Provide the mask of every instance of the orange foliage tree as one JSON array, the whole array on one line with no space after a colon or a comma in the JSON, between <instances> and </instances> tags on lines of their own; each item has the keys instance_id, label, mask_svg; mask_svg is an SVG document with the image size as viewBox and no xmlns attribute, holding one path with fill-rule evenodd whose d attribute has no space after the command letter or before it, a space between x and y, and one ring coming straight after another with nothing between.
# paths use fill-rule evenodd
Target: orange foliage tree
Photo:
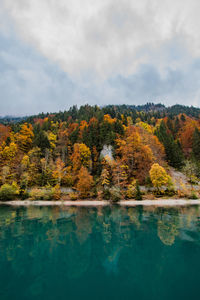
<instances>
[{"instance_id":1,"label":"orange foliage tree","mask_svg":"<svg viewBox=\"0 0 200 300\"><path fill-rule=\"evenodd\" d=\"M191 153L192 149L193 139L193 134L195 130L195 128L197 128L199 127L197 121L192 119L188 117L187 116L185 123L184 121L184 125L181 128L180 132L179 133L179 137L182 148L185 155L187 156Z\"/></svg>"},{"instance_id":2,"label":"orange foliage tree","mask_svg":"<svg viewBox=\"0 0 200 300\"><path fill-rule=\"evenodd\" d=\"M164 147L160 142L156 136L151 133L150 133L148 129L139 128L138 130L139 130L141 140L144 145L148 145L150 148L153 154L153 160L157 162L161 165L165 164L164 163L165 152Z\"/></svg>"},{"instance_id":3,"label":"orange foliage tree","mask_svg":"<svg viewBox=\"0 0 200 300\"><path fill-rule=\"evenodd\" d=\"M79 128L79 136L81 140L83 138L83 134L84 130L88 128L88 123L84 120L82 121L81 122Z\"/></svg>"},{"instance_id":4,"label":"orange foliage tree","mask_svg":"<svg viewBox=\"0 0 200 300\"><path fill-rule=\"evenodd\" d=\"M139 135L138 129L132 126L129 126L126 131L125 136L125 138L116 140L118 147L117 151L119 155L121 158L122 163L127 166L128 166L128 179L129 181L132 177L136 177L140 182L143 182L151 166L153 159L153 155L152 151L149 146L143 144L141 140L140 133Z\"/></svg>"},{"instance_id":5,"label":"orange foliage tree","mask_svg":"<svg viewBox=\"0 0 200 300\"><path fill-rule=\"evenodd\" d=\"M0 124L0 146L4 140L5 142L6 140L10 135L11 130L9 126L6 126L2 124Z\"/></svg>"},{"instance_id":6,"label":"orange foliage tree","mask_svg":"<svg viewBox=\"0 0 200 300\"><path fill-rule=\"evenodd\" d=\"M71 154L71 159L73 167L73 171L76 173L79 169L80 171L81 166L88 167L86 168L90 167L91 159L91 153L90 149L84 144L82 143L78 143L74 144L74 151L72 155Z\"/></svg>"},{"instance_id":7,"label":"orange foliage tree","mask_svg":"<svg viewBox=\"0 0 200 300\"><path fill-rule=\"evenodd\" d=\"M93 178L89 173L86 167L82 166L78 174L77 190L79 191L81 199L82 198L86 198L88 196L93 184Z\"/></svg>"}]
</instances>

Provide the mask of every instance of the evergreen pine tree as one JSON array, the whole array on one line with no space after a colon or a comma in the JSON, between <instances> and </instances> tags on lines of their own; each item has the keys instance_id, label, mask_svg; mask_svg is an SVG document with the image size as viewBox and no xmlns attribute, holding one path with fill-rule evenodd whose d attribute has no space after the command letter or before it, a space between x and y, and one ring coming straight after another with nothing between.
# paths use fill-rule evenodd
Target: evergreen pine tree
<instances>
[{"instance_id":1,"label":"evergreen pine tree","mask_svg":"<svg viewBox=\"0 0 200 300\"><path fill-rule=\"evenodd\" d=\"M137 180L136 182L136 186L135 199L138 200L142 200L142 196L138 182Z\"/></svg>"},{"instance_id":2,"label":"evergreen pine tree","mask_svg":"<svg viewBox=\"0 0 200 300\"><path fill-rule=\"evenodd\" d=\"M184 122L186 121L184 114L182 114L181 117L181 121Z\"/></svg>"},{"instance_id":3,"label":"evergreen pine tree","mask_svg":"<svg viewBox=\"0 0 200 300\"><path fill-rule=\"evenodd\" d=\"M174 128L175 126L174 130L175 134L177 134L180 128L180 123L178 117L177 116L175 120L175 124Z\"/></svg>"},{"instance_id":4,"label":"evergreen pine tree","mask_svg":"<svg viewBox=\"0 0 200 300\"><path fill-rule=\"evenodd\" d=\"M34 136L34 140L33 142L34 146L36 146L40 148L43 155L45 154L45 150L46 148L50 148L50 143L47 136L43 130L40 130L39 133L38 133Z\"/></svg>"},{"instance_id":5,"label":"evergreen pine tree","mask_svg":"<svg viewBox=\"0 0 200 300\"><path fill-rule=\"evenodd\" d=\"M200 132L198 128L196 128L193 134L193 139L192 150L194 158L198 161L200 161Z\"/></svg>"},{"instance_id":6,"label":"evergreen pine tree","mask_svg":"<svg viewBox=\"0 0 200 300\"><path fill-rule=\"evenodd\" d=\"M172 135L167 132L167 129L165 124L164 121L162 121L159 128L157 129L156 134L158 137L161 143L163 143L165 149L166 157L166 158L170 165L176 168L180 168L182 166L183 162L183 155L182 150L179 143L175 141Z\"/></svg>"}]
</instances>

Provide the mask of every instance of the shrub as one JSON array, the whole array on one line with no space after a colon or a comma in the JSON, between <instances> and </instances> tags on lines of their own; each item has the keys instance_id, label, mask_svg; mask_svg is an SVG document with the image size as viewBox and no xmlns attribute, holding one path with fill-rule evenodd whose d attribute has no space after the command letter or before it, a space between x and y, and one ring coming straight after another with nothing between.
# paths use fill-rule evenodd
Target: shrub
<instances>
[{"instance_id":1,"label":"shrub","mask_svg":"<svg viewBox=\"0 0 200 300\"><path fill-rule=\"evenodd\" d=\"M113 202L117 202L121 200L122 197L121 194L120 188L116 186L112 186L114 187L110 188L110 195L111 199Z\"/></svg>"},{"instance_id":2,"label":"shrub","mask_svg":"<svg viewBox=\"0 0 200 300\"><path fill-rule=\"evenodd\" d=\"M167 196L171 196L169 197L176 195L174 194L178 194L177 193L174 188L167 188L165 191L165 195Z\"/></svg>"},{"instance_id":3,"label":"shrub","mask_svg":"<svg viewBox=\"0 0 200 300\"><path fill-rule=\"evenodd\" d=\"M126 192L126 198L130 199L134 198L136 189L136 180L134 180L130 183L132 184L129 184Z\"/></svg>"},{"instance_id":4,"label":"shrub","mask_svg":"<svg viewBox=\"0 0 200 300\"><path fill-rule=\"evenodd\" d=\"M44 190L42 189L37 188L33 188L30 193L30 195L31 199L36 200L43 200L44 198Z\"/></svg>"},{"instance_id":5,"label":"shrub","mask_svg":"<svg viewBox=\"0 0 200 300\"><path fill-rule=\"evenodd\" d=\"M27 181L25 180L25 176L21 181L20 184L19 193L19 197L23 200L27 199L29 196L29 194L27 190Z\"/></svg>"},{"instance_id":6,"label":"shrub","mask_svg":"<svg viewBox=\"0 0 200 300\"><path fill-rule=\"evenodd\" d=\"M54 186L56 187L51 188L51 186L48 186L44 188L33 188L30 193L30 196L32 200L50 200L54 199L55 200L59 200L61 196L60 186L58 185Z\"/></svg>"},{"instance_id":7,"label":"shrub","mask_svg":"<svg viewBox=\"0 0 200 300\"><path fill-rule=\"evenodd\" d=\"M69 194L70 200L77 200L78 198L78 194L74 192Z\"/></svg>"},{"instance_id":8,"label":"shrub","mask_svg":"<svg viewBox=\"0 0 200 300\"><path fill-rule=\"evenodd\" d=\"M19 194L19 188L18 186L14 181L11 186L10 184L5 184L1 186L0 191L0 200L4 200L4 201L8 200L12 200L16 198Z\"/></svg>"},{"instance_id":9,"label":"shrub","mask_svg":"<svg viewBox=\"0 0 200 300\"><path fill-rule=\"evenodd\" d=\"M194 175L193 174L190 178L189 183L193 185L198 184L198 178Z\"/></svg>"},{"instance_id":10,"label":"shrub","mask_svg":"<svg viewBox=\"0 0 200 300\"><path fill-rule=\"evenodd\" d=\"M142 200L142 194L140 190L140 188L137 180L136 185L135 198L137 200Z\"/></svg>"},{"instance_id":11,"label":"shrub","mask_svg":"<svg viewBox=\"0 0 200 300\"><path fill-rule=\"evenodd\" d=\"M49 187L42 190L43 193L42 196L44 200L52 200L53 196L53 192L51 187Z\"/></svg>"},{"instance_id":12,"label":"shrub","mask_svg":"<svg viewBox=\"0 0 200 300\"><path fill-rule=\"evenodd\" d=\"M189 198L189 196L188 192L187 192L183 190L178 189L177 192L177 196L180 198Z\"/></svg>"},{"instance_id":13,"label":"shrub","mask_svg":"<svg viewBox=\"0 0 200 300\"><path fill-rule=\"evenodd\" d=\"M20 188L19 193L19 197L23 200L27 199L28 197L29 199L29 194L27 190L25 189Z\"/></svg>"},{"instance_id":14,"label":"shrub","mask_svg":"<svg viewBox=\"0 0 200 300\"><path fill-rule=\"evenodd\" d=\"M189 195L189 199L194 199L194 200L198 199L198 198L197 194L193 191L192 190L190 197Z\"/></svg>"},{"instance_id":15,"label":"shrub","mask_svg":"<svg viewBox=\"0 0 200 300\"><path fill-rule=\"evenodd\" d=\"M177 194L179 198L188 198L189 196L189 191L184 182L180 179L179 181L180 183L180 187L177 191Z\"/></svg>"},{"instance_id":16,"label":"shrub","mask_svg":"<svg viewBox=\"0 0 200 300\"><path fill-rule=\"evenodd\" d=\"M107 188L103 190L103 199L106 200L110 200L111 197L110 190Z\"/></svg>"},{"instance_id":17,"label":"shrub","mask_svg":"<svg viewBox=\"0 0 200 300\"><path fill-rule=\"evenodd\" d=\"M163 197L165 194L165 190L163 189L159 189L161 190L155 190L153 193L155 196L159 198L159 197Z\"/></svg>"},{"instance_id":18,"label":"shrub","mask_svg":"<svg viewBox=\"0 0 200 300\"><path fill-rule=\"evenodd\" d=\"M147 176L145 179L145 185L149 187L152 185L152 184L150 176Z\"/></svg>"},{"instance_id":19,"label":"shrub","mask_svg":"<svg viewBox=\"0 0 200 300\"><path fill-rule=\"evenodd\" d=\"M96 186L94 186L91 191L90 193L90 197L93 198L97 198L98 196L98 194Z\"/></svg>"},{"instance_id":20,"label":"shrub","mask_svg":"<svg viewBox=\"0 0 200 300\"><path fill-rule=\"evenodd\" d=\"M74 181L72 175L68 173L67 174L63 176L61 183L61 185L69 187L73 186Z\"/></svg>"},{"instance_id":21,"label":"shrub","mask_svg":"<svg viewBox=\"0 0 200 300\"><path fill-rule=\"evenodd\" d=\"M61 193L60 186L58 183L56 186L52 188L52 196L54 200L59 200L61 197Z\"/></svg>"}]
</instances>

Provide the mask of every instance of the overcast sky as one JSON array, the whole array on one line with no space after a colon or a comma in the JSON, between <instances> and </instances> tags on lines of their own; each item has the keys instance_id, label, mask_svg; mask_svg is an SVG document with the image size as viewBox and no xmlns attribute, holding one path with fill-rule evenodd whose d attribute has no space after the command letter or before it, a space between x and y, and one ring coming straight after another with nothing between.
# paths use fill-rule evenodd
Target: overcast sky
<instances>
[{"instance_id":1,"label":"overcast sky","mask_svg":"<svg viewBox=\"0 0 200 300\"><path fill-rule=\"evenodd\" d=\"M105 0L0 0L0 115L17 115L34 114L40 112L51 112L67 109L74 104L80 105L88 103L101 105L110 104L143 104L147 102L161 102L167 105L178 103L188 105L200 106L200 20L199 16L200 6L200 0Z\"/></svg>"}]
</instances>

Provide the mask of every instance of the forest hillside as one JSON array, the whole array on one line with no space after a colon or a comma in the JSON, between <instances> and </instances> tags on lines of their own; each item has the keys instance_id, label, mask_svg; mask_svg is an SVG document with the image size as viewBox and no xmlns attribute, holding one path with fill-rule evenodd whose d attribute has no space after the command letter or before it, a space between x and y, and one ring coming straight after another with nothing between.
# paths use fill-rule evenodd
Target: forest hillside
<instances>
[{"instance_id":1,"label":"forest hillside","mask_svg":"<svg viewBox=\"0 0 200 300\"><path fill-rule=\"evenodd\" d=\"M200 176L200 109L178 105L166 108L163 104L148 103L142 106L126 105L111 105L103 107L85 105L78 108L74 106L67 111L55 113L40 114L35 116L20 118L9 117L0 119L0 199L7 200L16 198L47 199L68 199L89 198L110 199L114 201L121 199L140 199L147 197L173 196L198 198L198 183Z\"/></svg>"}]
</instances>

